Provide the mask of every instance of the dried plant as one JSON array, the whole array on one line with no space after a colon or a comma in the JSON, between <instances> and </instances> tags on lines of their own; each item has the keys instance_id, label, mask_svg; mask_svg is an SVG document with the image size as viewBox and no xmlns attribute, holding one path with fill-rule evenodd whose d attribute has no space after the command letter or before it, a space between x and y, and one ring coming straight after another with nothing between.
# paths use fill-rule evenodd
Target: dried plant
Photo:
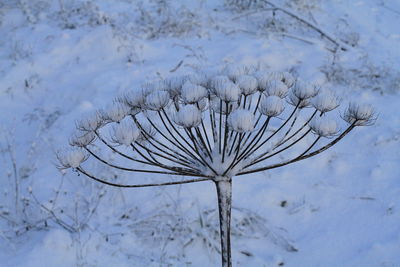
<instances>
[{"instance_id":1,"label":"dried plant","mask_svg":"<svg viewBox=\"0 0 400 267\"><path fill-rule=\"evenodd\" d=\"M289 72L267 72L259 69L235 66L230 66L221 71L209 72L203 71L187 76L170 78L153 84L147 84L140 89L125 94L117 98L111 107L99 111L77 123L77 133L70 139L71 149L58 153L60 168L71 168L94 180L111 186L131 188L174 185L207 181L215 182L217 191L220 227L222 266L231 266L230 232L232 191L232 178L282 167L314 156L330 148L357 126L371 125L375 119L373 108L367 105L350 104L342 116L349 125L340 131L337 122L328 114L339 106L339 99L334 93L294 78ZM90 158L111 168L128 172L158 174L192 177L184 180L171 180L155 183L135 184L126 184L114 177L108 179L89 170L84 162ZM108 160L100 151L112 152L120 158L114 162ZM122 165L124 161L131 165Z\"/></svg>"}]
</instances>

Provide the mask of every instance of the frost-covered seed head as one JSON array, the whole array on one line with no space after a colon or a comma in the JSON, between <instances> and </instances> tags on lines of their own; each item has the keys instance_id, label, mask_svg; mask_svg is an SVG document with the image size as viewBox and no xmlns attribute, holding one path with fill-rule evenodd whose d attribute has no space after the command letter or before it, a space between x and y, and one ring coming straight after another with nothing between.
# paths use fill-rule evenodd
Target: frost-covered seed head
<instances>
[{"instance_id":1,"label":"frost-covered seed head","mask_svg":"<svg viewBox=\"0 0 400 267\"><path fill-rule=\"evenodd\" d=\"M254 74L255 78L256 77L258 84L258 89L261 93L262 92L266 90L268 86L268 82L270 81L270 76L268 72L259 71Z\"/></svg>"},{"instance_id":2,"label":"frost-covered seed head","mask_svg":"<svg viewBox=\"0 0 400 267\"><path fill-rule=\"evenodd\" d=\"M72 168L76 168L80 166L80 164L87 160L89 156L88 155L83 149L77 148L73 148L71 149L60 151L58 151L56 155L61 165L60 168L63 169Z\"/></svg>"},{"instance_id":3,"label":"frost-covered seed head","mask_svg":"<svg viewBox=\"0 0 400 267\"><path fill-rule=\"evenodd\" d=\"M294 106L298 106L299 109L310 106L310 99L300 99L292 92L290 92L288 102Z\"/></svg>"},{"instance_id":4,"label":"frost-covered seed head","mask_svg":"<svg viewBox=\"0 0 400 267\"><path fill-rule=\"evenodd\" d=\"M228 118L228 123L231 128L235 131L240 133L252 131L254 128L254 115L251 111L243 109L240 109L233 111Z\"/></svg>"},{"instance_id":5,"label":"frost-covered seed head","mask_svg":"<svg viewBox=\"0 0 400 267\"><path fill-rule=\"evenodd\" d=\"M129 146L131 144L136 141L140 134L140 130L132 123L127 121L123 121L123 122L117 124L113 126L111 137L112 141L118 144Z\"/></svg>"},{"instance_id":6,"label":"frost-covered seed head","mask_svg":"<svg viewBox=\"0 0 400 267\"><path fill-rule=\"evenodd\" d=\"M284 82L288 88L291 88L294 84L296 80L293 76L293 75L288 72L283 72L282 75L282 82Z\"/></svg>"},{"instance_id":7,"label":"frost-covered seed head","mask_svg":"<svg viewBox=\"0 0 400 267\"><path fill-rule=\"evenodd\" d=\"M183 85L181 95L182 99L185 103L190 104L196 103L206 97L208 93L206 89L203 86L199 85L192 84L192 83L188 81Z\"/></svg>"},{"instance_id":8,"label":"frost-covered seed head","mask_svg":"<svg viewBox=\"0 0 400 267\"><path fill-rule=\"evenodd\" d=\"M375 116L374 118L375 113L374 109L371 105L367 104L350 103L349 106L344 115L344 120L352 125L353 123L357 126L363 126L372 125L375 121Z\"/></svg>"},{"instance_id":9,"label":"frost-covered seed head","mask_svg":"<svg viewBox=\"0 0 400 267\"><path fill-rule=\"evenodd\" d=\"M309 125L312 131L316 134L323 137L331 137L337 134L339 130L337 124L335 120L329 119L324 116L320 117L321 116L316 116L309 124Z\"/></svg>"},{"instance_id":10,"label":"frost-covered seed head","mask_svg":"<svg viewBox=\"0 0 400 267\"><path fill-rule=\"evenodd\" d=\"M193 105L185 105L177 112L174 119L176 124L185 128L189 128L196 127L201 123L202 117L201 111L195 106Z\"/></svg>"},{"instance_id":11,"label":"frost-covered seed head","mask_svg":"<svg viewBox=\"0 0 400 267\"><path fill-rule=\"evenodd\" d=\"M144 107L145 99L148 94L147 94L145 90L141 89L133 91L130 91L121 96L117 98L117 101L126 105L132 108L133 109L140 109Z\"/></svg>"},{"instance_id":12,"label":"frost-covered seed head","mask_svg":"<svg viewBox=\"0 0 400 267\"><path fill-rule=\"evenodd\" d=\"M219 98L225 102L231 102L238 101L241 92L239 87L235 84L232 82L231 81L227 82L218 84L215 88L215 93Z\"/></svg>"},{"instance_id":13,"label":"frost-covered seed head","mask_svg":"<svg viewBox=\"0 0 400 267\"><path fill-rule=\"evenodd\" d=\"M266 97L263 97L263 98L260 103L259 108L260 113L270 117L275 117L280 115L283 111L285 107L284 102L280 97L276 96L270 96Z\"/></svg>"},{"instance_id":14,"label":"frost-covered seed head","mask_svg":"<svg viewBox=\"0 0 400 267\"><path fill-rule=\"evenodd\" d=\"M279 80L272 80L267 83L267 87L265 91L263 92L268 96L277 96L281 98L283 98L287 95L288 91L288 88L286 84Z\"/></svg>"},{"instance_id":15,"label":"frost-covered seed head","mask_svg":"<svg viewBox=\"0 0 400 267\"><path fill-rule=\"evenodd\" d=\"M237 81L238 77L244 75L248 74L249 70L249 68L245 66L237 65L232 65L229 65L225 68L224 73L233 81Z\"/></svg>"},{"instance_id":16,"label":"frost-covered seed head","mask_svg":"<svg viewBox=\"0 0 400 267\"><path fill-rule=\"evenodd\" d=\"M116 102L118 103L115 103L102 112L103 114L103 118L107 121L118 122L125 118L125 117L131 113L131 108L124 104L120 103Z\"/></svg>"},{"instance_id":17,"label":"frost-covered seed head","mask_svg":"<svg viewBox=\"0 0 400 267\"><path fill-rule=\"evenodd\" d=\"M211 78L210 78L209 82L209 86L214 94L216 94L216 88L220 87L222 83L223 84L231 82L230 78L229 80L229 77L222 75L218 75Z\"/></svg>"},{"instance_id":18,"label":"frost-covered seed head","mask_svg":"<svg viewBox=\"0 0 400 267\"><path fill-rule=\"evenodd\" d=\"M306 99L312 98L318 94L318 90L316 86L300 81L297 81L292 90L292 92L297 98L301 100Z\"/></svg>"},{"instance_id":19,"label":"frost-covered seed head","mask_svg":"<svg viewBox=\"0 0 400 267\"><path fill-rule=\"evenodd\" d=\"M74 136L71 137L69 142L71 146L84 147L85 147L93 143L96 138L96 134L95 136L94 132L78 132L72 135Z\"/></svg>"},{"instance_id":20,"label":"frost-covered seed head","mask_svg":"<svg viewBox=\"0 0 400 267\"><path fill-rule=\"evenodd\" d=\"M240 75L242 76L238 76L236 80L236 83L240 89L242 94L248 96L246 95L250 95L256 92L257 91L258 83L256 78L252 76L248 75Z\"/></svg>"},{"instance_id":21,"label":"frost-covered seed head","mask_svg":"<svg viewBox=\"0 0 400 267\"><path fill-rule=\"evenodd\" d=\"M148 109L157 111L162 109L167 106L170 101L170 96L168 92L166 91L155 91L147 96L146 99L146 106Z\"/></svg>"},{"instance_id":22,"label":"frost-covered seed head","mask_svg":"<svg viewBox=\"0 0 400 267\"><path fill-rule=\"evenodd\" d=\"M192 74L188 76L187 77L187 81L191 82L191 83L196 85L200 85L204 87L206 87L208 85L208 81L209 81L208 77L205 73L201 72L197 72L199 73Z\"/></svg>"},{"instance_id":23,"label":"frost-covered seed head","mask_svg":"<svg viewBox=\"0 0 400 267\"><path fill-rule=\"evenodd\" d=\"M339 99L333 92L325 90L321 92L311 100L311 103L314 108L322 112L328 112L338 107L339 105Z\"/></svg>"},{"instance_id":24,"label":"frost-covered seed head","mask_svg":"<svg viewBox=\"0 0 400 267\"><path fill-rule=\"evenodd\" d=\"M104 125L105 121L104 123L103 117L99 111L96 111L96 112L77 122L77 129L83 131L88 131L88 132L97 130Z\"/></svg>"},{"instance_id":25,"label":"frost-covered seed head","mask_svg":"<svg viewBox=\"0 0 400 267\"><path fill-rule=\"evenodd\" d=\"M172 98L180 94L183 85L186 81L189 78L186 76L179 76L175 77L172 77L165 80L164 83L165 88L162 90L167 90L170 94Z\"/></svg>"}]
</instances>

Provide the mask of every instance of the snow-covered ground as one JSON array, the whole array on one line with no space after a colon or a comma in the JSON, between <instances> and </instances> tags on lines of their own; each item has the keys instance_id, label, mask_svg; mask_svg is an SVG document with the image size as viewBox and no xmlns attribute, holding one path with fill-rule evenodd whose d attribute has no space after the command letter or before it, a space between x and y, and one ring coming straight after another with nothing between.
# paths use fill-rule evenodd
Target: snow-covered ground
<instances>
[{"instance_id":1,"label":"snow-covered ground","mask_svg":"<svg viewBox=\"0 0 400 267\"><path fill-rule=\"evenodd\" d=\"M66 144L77 120L85 114L111 103L115 96L129 89L137 88L144 82L188 72L200 66L223 66L228 63L265 66L273 70L288 70L306 80L318 82L336 91L345 103L352 99L373 104L379 117L373 126L358 128L331 149L313 158L281 168L254 175L235 178L233 186L233 266L344 266L400 266L400 114L398 110L400 99L400 2L385 0L321 0L271 1L298 16L294 18L277 9L274 17L266 1L206 1L62 0L2 0L0 6L0 266L218 266L220 262L215 187L209 182L161 188L119 189L101 186L72 171L60 172L56 167L55 151ZM158 177L137 175L133 179L144 181ZM336 45L327 36L344 46L335 52ZM304 19L315 27L302 23L298 19ZM104 168L104 174L118 175Z\"/></svg>"}]
</instances>

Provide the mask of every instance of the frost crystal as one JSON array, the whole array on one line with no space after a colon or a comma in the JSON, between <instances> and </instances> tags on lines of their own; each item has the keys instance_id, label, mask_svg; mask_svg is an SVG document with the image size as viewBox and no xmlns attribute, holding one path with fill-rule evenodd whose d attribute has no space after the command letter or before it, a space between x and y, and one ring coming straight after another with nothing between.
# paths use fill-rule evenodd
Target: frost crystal
<instances>
[{"instance_id":1,"label":"frost crystal","mask_svg":"<svg viewBox=\"0 0 400 267\"><path fill-rule=\"evenodd\" d=\"M103 118L108 121L116 122L120 122L123 119L128 115L129 115L131 111L130 107L129 107L124 104L118 103L114 103L111 107L107 108L103 113Z\"/></svg>"},{"instance_id":2,"label":"frost crystal","mask_svg":"<svg viewBox=\"0 0 400 267\"><path fill-rule=\"evenodd\" d=\"M71 146L84 147L90 144L95 140L96 136L93 132L79 132L77 133L76 133L71 137L70 142L69 142Z\"/></svg>"},{"instance_id":3,"label":"frost crystal","mask_svg":"<svg viewBox=\"0 0 400 267\"><path fill-rule=\"evenodd\" d=\"M264 97L260 103L259 109L260 113L270 117L275 117L279 115L283 112L284 108L284 102L280 97L276 96L267 96L269 97Z\"/></svg>"},{"instance_id":4,"label":"frost crystal","mask_svg":"<svg viewBox=\"0 0 400 267\"><path fill-rule=\"evenodd\" d=\"M249 95L250 95L257 91L258 85L257 79L254 77L247 75L242 75L237 77L236 83L240 89L242 94L246 96Z\"/></svg>"},{"instance_id":5,"label":"frost crystal","mask_svg":"<svg viewBox=\"0 0 400 267\"><path fill-rule=\"evenodd\" d=\"M184 102L188 104L191 104L196 103L201 100L205 97L207 96L207 91L203 86L192 84L191 82L187 81L183 86L181 95Z\"/></svg>"},{"instance_id":6,"label":"frost crystal","mask_svg":"<svg viewBox=\"0 0 400 267\"><path fill-rule=\"evenodd\" d=\"M335 135L338 133L338 129L336 121L331 119L326 118L325 116L321 117L318 116L313 119L309 124L310 127L312 131L316 134L320 136L326 137L330 137Z\"/></svg>"},{"instance_id":7,"label":"frost crystal","mask_svg":"<svg viewBox=\"0 0 400 267\"><path fill-rule=\"evenodd\" d=\"M155 91L147 96L146 99L146 105L150 110L154 110L157 111L162 109L167 106L170 100L170 96L168 92L166 91Z\"/></svg>"},{"instance_id":8,"label":"frost crystal","mask_svg":"<svg viewBox=\"0 0 400 267\"><path fill-rule=\"evenodd\" d=\"M134 142L136 141L140 134L140 130L135 126L131 123L124 121L124 122L114 125L111 137L112 141L119 144L128 146Z\"/></svg>"},{"instance_id":9,"label":"frost crystal","mask_svg":"<svg viewBox=\"0 0 400 267\"><path fill-rule=\"evenodd\" d=\"M64 169L71 168L75 168L79 167L81 163L85 161L88 157L87 153L81 149L77 148L78 149L71 149L57 152L57 157L61 165L61 168Z\"/></svg>"},{"instance_id":10,"label":"frost crystal","mask_svg":"<svg viewBox=\"0 0 400 267\"><path fill-rule=\"evenodd\" d=\"M77 128L82 131L88 131L88 132L97 130L104 125L104 121L102 116L100 112L96 112L91 115L77 122Z\"/></svg>"},{"instance_id":11,"label":"frost crystal","mask_svg":"<svg viewBox=\"0 0 400 267\"><path fill-rule=\"evenodd\" d=\"M333 93L333 92L325 90L319 94L311 100L311 104L315 107L314 108L322 112L328 112L334 109L339 106L339 101L337 97Z\"/></svg>"},{"instance_id":12,"label":"frost crystal","mask_svg":"<svg viewBox=\"0 0 400 267\"><path fill-rule=\"evenodd\" d=\"M367 104L364 104L350 103L349 106L344 115L344 120L351 124L353 124L353 123L357 126L365 126L373 124L375 120L374 113L375 113L374 109L371 105Z\"/></svg>"},{"instance_id":13,"label":"frost crystal","mask_svg":"<svg viewBox=\"0 0 400 267\"><path fill-rule=\"evenodd\" d=\"M201 123L202 117L201 111L195 106L193 105L185 105L177 112L175 118L175 122L179 125L186 128L190 128L198 126Z\"/></svg>"},{"instance_id":14,"label":"frost crystal","mask_svg":"<svg viewBox=\"0 0 400 267\"><path fill-rule=\"evenodd\" d=\"M268 96L277 96L281 98L283 98L287 95L288 91L288 88L286 84L279 80L272 80L267 83L267 87L264 93Z\"/></svg>"},{"instance_id":15,"label":"frost crystal","mask_svg":"<svg viewBox=\"0 0 400 267\"><path fill-rule=\"evenodd\" d=\"M252 112L248 110L240 109L239 109L232 112L228 119L229 126L235 131L240 133L252 131L254 128L254 116Z\"/></svg>"}]
</instances>

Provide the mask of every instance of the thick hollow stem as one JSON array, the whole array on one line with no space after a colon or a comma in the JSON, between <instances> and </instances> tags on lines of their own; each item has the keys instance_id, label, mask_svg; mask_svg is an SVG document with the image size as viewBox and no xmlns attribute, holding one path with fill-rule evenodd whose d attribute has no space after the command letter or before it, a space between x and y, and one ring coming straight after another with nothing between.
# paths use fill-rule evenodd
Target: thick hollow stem
<instances>
[{"instance_id":1,"label":"thick hollow stem","mask_svg":"<svg viewBox=\"0 0 400 267\"><path fill-rule=\"evenodd\" d=\"M231 214L232 192L232 181L230 177L224 177L220 180L215 180L216 187L217 191L219 212L220 230L221 247L222 267L231 267L232 265L231 257L230 234Z\"/></svg>"}]
</instances>

